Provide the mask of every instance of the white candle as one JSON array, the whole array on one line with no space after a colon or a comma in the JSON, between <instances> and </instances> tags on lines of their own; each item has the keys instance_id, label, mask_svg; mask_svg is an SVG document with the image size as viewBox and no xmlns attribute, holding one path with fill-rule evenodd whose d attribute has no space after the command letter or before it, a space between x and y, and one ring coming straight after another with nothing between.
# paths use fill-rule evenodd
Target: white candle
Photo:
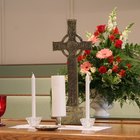
<instances>
[{"instance_id":1,"label":"white candle","mask_svg":"<svg viewBox=\"0 0 140 140\"><path fill-rule=\"evenodd\" d=\"M35 96L36 92L36 89L35 91L36 86L35 81L35 77L33 73L32 75L31 84L32 88L31 86L32 90L32 117L35 118L36 118L36 96L35 98L36 94Z\"/></svg>"},{"instance_id":2,"label":"white candle","mask_svg":"<svg viewBox=\"0 0 140 140\"><path fill-rule=\"evenodd\" d=\"M86 119L89 119L90 117L90 92L89 94L90 90L90 78L88 72L86 75L86 81L85 79L86 83L85 81L86 95Z\"/></svg>"},{"instance_id":3,"label":"white candle","mask_svg":"<svg viewBox=\"0 0 140 140\"><path fill-rule=\"evenodd\" d=\"M66 116L66 106L65 95L66 97L65 92L65 76L61 75L55 75L57 76L52 76L51 79L52 95L52 116L55 117L62 117Z\"/></svg>"}]
</instances>

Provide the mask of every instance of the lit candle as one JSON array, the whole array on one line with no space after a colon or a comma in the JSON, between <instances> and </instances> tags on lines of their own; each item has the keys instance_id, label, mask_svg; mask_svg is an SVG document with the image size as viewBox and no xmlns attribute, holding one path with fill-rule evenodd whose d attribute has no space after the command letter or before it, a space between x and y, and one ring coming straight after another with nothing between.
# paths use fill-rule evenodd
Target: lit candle
<instances>
[{"instance_id":1,"label":"lit candle","mask_svg":"<svg viewBox=\"0 0 140 140\"><path fill-rule=\"evenodd\" d=\"M31 84L32 86L32 117L35 118L36 118L36 98L35 95L36 97L35 93L36 95L35 86L36 88L35 81L35 77L33 73L32 74Z\"/></svg>"},{"instance_id":2,"label":"lit candle","mask_svg":"<svg viewBox=\"0 0 140 140\"><path fill-rule=\"evenodd\" d=\"M85 87L86 89L86 119L89 119L90 117L90 93L89 95L90 89L90 78L88 73L87 72L86 77Z\"/></svg>"}]
</instances>

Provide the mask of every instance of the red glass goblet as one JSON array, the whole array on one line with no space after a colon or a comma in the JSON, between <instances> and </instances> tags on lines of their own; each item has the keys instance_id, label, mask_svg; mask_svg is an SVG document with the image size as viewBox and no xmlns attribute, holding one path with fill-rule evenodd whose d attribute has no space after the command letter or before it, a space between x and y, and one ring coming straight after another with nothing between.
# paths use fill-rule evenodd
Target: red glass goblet
<instances>
[{"instance_id":1,"label":"red glass goblet","mask_svg":"<svg viewBox=\"0 0 140 140\"><path fill-rule=\"evenodd\" d=\"M1 122L1 118L5 112L6 108L6 102L7 96L3 95L0 95L0 128L2 126L6 126Z\"/></svg>"}]
</instances>

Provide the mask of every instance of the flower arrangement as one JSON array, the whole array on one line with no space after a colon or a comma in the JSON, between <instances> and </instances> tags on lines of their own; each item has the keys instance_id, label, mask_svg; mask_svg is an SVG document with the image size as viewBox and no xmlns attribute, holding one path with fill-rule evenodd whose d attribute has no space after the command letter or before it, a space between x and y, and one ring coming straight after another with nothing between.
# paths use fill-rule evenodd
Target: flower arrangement
<instances>
[{"instance_id":1,"label":"flower arrangement","mask_svg":"<svg viewBox=\"0 0 140 140\"><path fill-rule=\"evenodd\" d=\"M127 43L128 39L128 34L130 30L133 25L133 23L128 25L122 33L118 28L116 20L116 7L111 13L109 16L108 24L106 25L98 25L94 33L91 33L87 32L86 35L89 41L92 41L92 49L83 51L82 56L81 54L78 58L78 64L79 72L78 70L79 80L79 96L82 100L82 102L85 98L85 85L84 87L85 81L85 77L86 73L89 73L91 78L90 89L96 91L94 94L91 94L91 98L95 98L98 95L103 98L109 103L107 104L111 104L115 101L121 102L120 103L121 107L125 102L135 102L138 106L140 109L140 73L138 73L140 70L139 63L138 59L139 55L140 46L136 44L135 45Z\"/></svg>"}]
</instances>

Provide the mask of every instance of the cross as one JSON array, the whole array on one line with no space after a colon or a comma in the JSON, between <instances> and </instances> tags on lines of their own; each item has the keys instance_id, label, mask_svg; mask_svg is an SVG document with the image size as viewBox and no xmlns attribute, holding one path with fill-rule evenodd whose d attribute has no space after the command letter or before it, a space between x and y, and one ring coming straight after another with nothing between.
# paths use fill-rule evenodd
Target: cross
<instances>
[{"instance_id":1,"label":"cross","mask_svg":"<svg viewBox=\"0 0 140 140\"><path fill-rule=\"evenodd\" d=\"M63 38L61 42L53 42L53 50L61 50L62 52L67 58L68 66L67 64L68 70L68 98L67 105L70 106L77 106L78 104L78 81L77 64L77 56L79 56L82 52L84 50L90 50L92 46L92 43L88 41L83 41L81 37L76 34L76 20L72 19L70 19L67 21L68 27L68 31L67 33ZM78 38L78 42L77 40Z\"/></svg>"}]
</instances>

